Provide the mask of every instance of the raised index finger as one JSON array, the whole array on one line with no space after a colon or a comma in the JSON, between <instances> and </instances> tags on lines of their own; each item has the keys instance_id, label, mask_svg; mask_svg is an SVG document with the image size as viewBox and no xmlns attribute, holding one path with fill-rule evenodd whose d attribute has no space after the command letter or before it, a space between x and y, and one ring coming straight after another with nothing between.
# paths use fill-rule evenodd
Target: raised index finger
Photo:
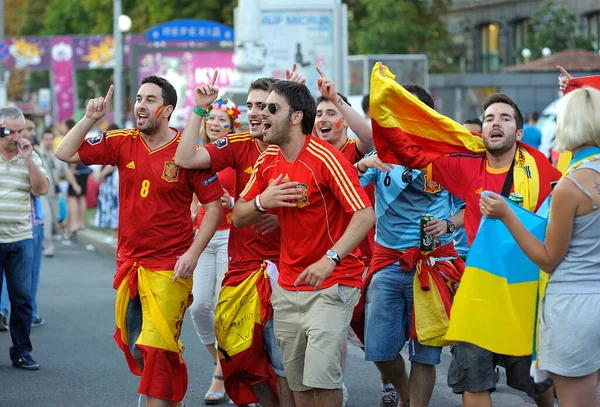
<instances>
[{"instance_id":1,"label":"raised index finger","mask_svg":"<svg viewBox=\"0 0 600 407\"><path fill-rule=\"evenodd\" d=\"M218 70L215 70L213 74L212 80L211 81L211 85L213 85L214 86L216 82L218 75Z\"/></svg>"},{"instance_id":2,"label":"raised index finger","mask_svg":"<svg viewBox=\"0 0 600 407\"><path fill-rule=\"evenodd\" d=\"M112 97L114 89L114 86L112 85L110 85L109 89L106 95L105 99L108 103Z\"/></svg>"},{"instance_id":3,"label":"raised index finger","mask_svg":"<svg viewBox=\"0 0 600 407\"><path fill-rule=\"evenodd\" d=\"M326 76L322 70L317 66L315 66L315 67L317 71L320 75L322 77L326 77Z\"/></svg>"},{"instance_id":4,"label":"raised index finger","mask_svg":"<svg viewBox=\"0 0 600 407\"><path fill-rule=\"evenodd\" d=\"M556 68L560 73L570 79L572 77L562 66L558 65L557 64Z\"/></svg>"}]
</instances>

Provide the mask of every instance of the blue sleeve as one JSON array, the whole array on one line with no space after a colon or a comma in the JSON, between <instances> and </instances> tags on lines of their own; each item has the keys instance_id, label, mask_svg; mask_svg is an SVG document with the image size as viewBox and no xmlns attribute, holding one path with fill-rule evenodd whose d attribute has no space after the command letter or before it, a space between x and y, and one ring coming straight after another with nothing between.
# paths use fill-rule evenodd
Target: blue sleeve
<instances>
[{"instance_id":1,"label":"blue sleeve","mask_svg":"<svg viewBox=\"0 0 600 407\"><path fill-rule=\"evenodd\" d=\"M378 170L374 168L369 168L364 174L360 175L359 180L363 188L372 183L377 179L377 174Z\"/></svg>"}]
</instances>

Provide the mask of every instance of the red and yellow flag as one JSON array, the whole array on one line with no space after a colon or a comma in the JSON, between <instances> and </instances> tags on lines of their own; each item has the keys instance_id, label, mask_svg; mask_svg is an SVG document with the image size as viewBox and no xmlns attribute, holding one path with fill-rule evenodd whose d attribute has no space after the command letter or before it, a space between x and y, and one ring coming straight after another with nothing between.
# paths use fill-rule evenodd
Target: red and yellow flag
<instances>
[{"instance_id":1,"label":"red and yellow flag","mask_svg":"<svg viewBox=\"0 0 600 407\"><path fill-rule=\"evenodd\" d=\"M565 95L576 89L584 87L591 87L600 90L600 76L588 76L586 77L582 77L570 79L564 92L562 93Z\"/></svg>"},{"instance_id":2,"label":"red and yellow flag","mask_svg":"<svg viewBox=\"0 0 600 407\"><path fill-rule=\"evenodd\" d=\"M272 310L270 302L271 289L266 270L266 266L264 262L260 268L250 273L227 273L223 282L215 312L215 334L218 342L219 356L225 381L225 388L228 395L236 405L249 404L259 402L249 386L263 382L268 380L275 392L275 375L268 361L263 341L263 327L271 316Z\"/></svg>"}]
</instances>

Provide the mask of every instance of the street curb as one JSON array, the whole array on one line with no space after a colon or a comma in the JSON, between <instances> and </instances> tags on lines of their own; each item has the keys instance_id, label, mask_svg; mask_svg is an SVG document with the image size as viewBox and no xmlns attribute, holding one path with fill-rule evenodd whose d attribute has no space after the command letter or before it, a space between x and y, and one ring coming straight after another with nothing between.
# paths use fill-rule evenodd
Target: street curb
<instances>
[{"instance_id":1,"label":"street curb","mask_svg":"<svg viewBox=\"0 0 600 407\"><path fill-rule=\"evenodd\" d=\"M104 255L112 258L116 258L116 243L109 243L105 242L107 235L102 233L91 230L83 230L78 232L77 233L77 239L78 243L86 247L86 249L92 251L96 251Z\"/></svg>"}]
</instances>

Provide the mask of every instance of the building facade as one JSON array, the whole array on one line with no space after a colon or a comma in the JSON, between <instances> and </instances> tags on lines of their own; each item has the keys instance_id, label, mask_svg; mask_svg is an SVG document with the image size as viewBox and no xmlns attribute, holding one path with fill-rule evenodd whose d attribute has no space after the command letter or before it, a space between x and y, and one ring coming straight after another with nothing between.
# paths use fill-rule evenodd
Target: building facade
<instances>
[{"instance_id":1,"label":"building facade","mask_svg":"<svg viewBox=\"0 0 600 407\"><path fill-rule=\"evenodd\" d=\"M464 72L497 72L508 66L523 62L521 54L525 46L527 36L532 34L528 19L545 3L545 0L454 0L446 19L449 30L455 37L455 41L461 49L461 65ZM577 29L579 34L593 36L596 51L600 50L600 0L553 0L554 5L563 5L573 14L577 17Z\"/></svg>"}]
</instances>

